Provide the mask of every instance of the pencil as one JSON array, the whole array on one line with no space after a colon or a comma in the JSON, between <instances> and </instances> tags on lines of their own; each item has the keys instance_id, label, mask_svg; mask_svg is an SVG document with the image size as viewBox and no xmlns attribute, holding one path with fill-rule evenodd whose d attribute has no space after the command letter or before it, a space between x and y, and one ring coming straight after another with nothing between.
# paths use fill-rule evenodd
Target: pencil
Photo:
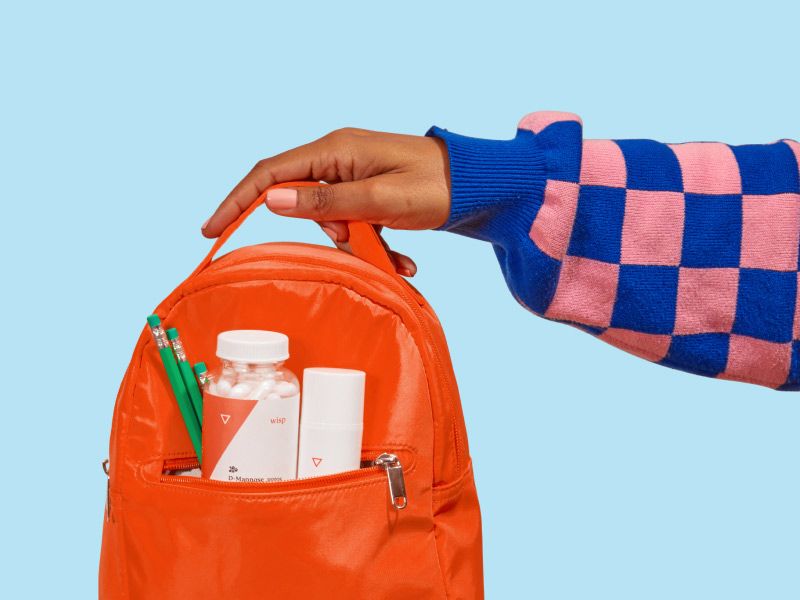
<instances>
[{"instance_id":1,"label":"pencil","mask_svg":"<svg viewBox=\"0 0 800 600\"><path fill-rule=\"evenodd\" d=\"M189 362L183 345L176 328L171 328L166 331L167 337L172 346L182 378L188 392L197 419L202 429L203 402L202 395L193 371Z\"/></svg>"},{"instance_id":2,"label":"pencil","mask_svg":"<svg viewBox=\"0 0 800 600\"><path fill-rule=\"evenodd\" d=\"M159 353L180 412L197 456L198 462L202 462L201 451L202 445L200 425L195 414L188 392L181 375L176 360L163 329L159 317L154 314L148 317L147 321L157 346Z\"/></svg>"}]
</instances>

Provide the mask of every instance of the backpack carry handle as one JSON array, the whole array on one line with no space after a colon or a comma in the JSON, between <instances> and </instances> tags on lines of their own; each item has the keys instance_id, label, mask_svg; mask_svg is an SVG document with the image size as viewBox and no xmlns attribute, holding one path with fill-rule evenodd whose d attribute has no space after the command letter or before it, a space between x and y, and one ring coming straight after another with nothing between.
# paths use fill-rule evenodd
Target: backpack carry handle
<instances>
[{"instance_id":1,"label":"backpack carry handle","mask_svg":"<svg viewBox=\"0 0 800 600\"><path fill-rule=\"evenodd\" d=\"M353 255L394 276L399 277L391 260L385 248L373 226L367 223L358 221L349 221L348 226L350 237L349 242ZM264 192L233 222L228 226L216 240L208 253L198 266L186 280L191 279L205 269L212 261L219 250L231 236L252 213L265 201L268 190L289 187L318 187L327 184L316 182L303 181L299 182L287 182L274 185Z\"/></svg>"}]
</instances>

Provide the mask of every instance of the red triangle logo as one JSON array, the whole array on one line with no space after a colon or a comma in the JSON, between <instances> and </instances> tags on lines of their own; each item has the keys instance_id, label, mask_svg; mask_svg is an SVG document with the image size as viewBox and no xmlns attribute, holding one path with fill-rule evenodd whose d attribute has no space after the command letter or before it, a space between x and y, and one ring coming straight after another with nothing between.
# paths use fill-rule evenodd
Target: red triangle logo
<instances>
[{"instance_id":1,"label":"red triangle logo","mask_svg":"<svg viewBox=\"0 0 800 600\"><path fill-rule=\"evenodd\" d=\"M322 458L313 457L312 460L314 464L315 467L318 467L321 462L322 462Z\"/></svg>"},{"instance_id":2,"label":"red triangle logo","mask_svg":"<svg viewBox=\"0 0 800 600\"><path fill-rule=\"evenodd\" d=\"M208 477L213 471L222 455L257 403L256 400L233 399L221 397L206 393L204 397L204 415L210 418L204 418L204 423L202 441L202 471L204 476ZM214 414L219 415L220 421L210 417Z\"/></svg>"}]
</instances>

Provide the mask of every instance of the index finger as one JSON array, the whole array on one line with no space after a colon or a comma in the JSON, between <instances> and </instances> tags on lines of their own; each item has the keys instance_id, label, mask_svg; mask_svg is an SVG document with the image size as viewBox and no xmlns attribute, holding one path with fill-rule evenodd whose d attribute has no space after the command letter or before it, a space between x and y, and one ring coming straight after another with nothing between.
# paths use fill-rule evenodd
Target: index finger
<instances>
[{"instance_id":1,"label":"index finger","mask_svg":"<svg viewBox=\"0 0 800 600\"><path fill-rule=\"evenodd\" d=\"M298 147L275 156L259 161L243 179L230 192L203 227L202 232L205 237L216 238L269 187L277 183L294 180L319 179L324 178L324 172L318 172L319 158L324 154L323 139Z\"/></svg>"}]
</instances>

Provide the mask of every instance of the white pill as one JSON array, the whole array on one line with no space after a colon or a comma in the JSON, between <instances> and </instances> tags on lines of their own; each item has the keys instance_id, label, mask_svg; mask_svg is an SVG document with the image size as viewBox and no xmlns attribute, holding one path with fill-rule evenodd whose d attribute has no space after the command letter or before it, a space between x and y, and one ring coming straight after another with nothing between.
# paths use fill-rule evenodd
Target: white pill
<instances>
[{"instance_id":1,"label":"white pill","mask_svg":"<svg viewBox=\"0 0 800 600\"><path fill-rule=\"evenodd\" d=\"M213 388L212 393L221 396L226 396L230 393L232 386L231 382L227 379L223 378L214 384Z\"/></svg>"},{"instance_id":2,"label":"white pill","mask_svg":"<svg viewBox=\"0 0 800 600\"><path fill-rule=\"evenodd\" d=\"M297 388L295 384L291 382L286 381L282 381L277 384L276 389L277 393L284 397L292 396L297 394Z\"/></svg>"},{"instance_id":3,"label":"white pill","mask_svg":"<svg viewBox=\"0 0 800 600\"><path fill-rule=\"evenodd\" d=\"M230 397L235 398L242 398L247 397L251 389L251 385L247 383L238 383L231 389L230 393Z\"/></svg>"},{"instance_id":4,"label":"white pill","mask_svg":"<svg viewBox=\"0 0 800 600\"><path fill-rule=\"evenodd\" d=\"M252 393L252 397L256 399L262 399L265 395L273 390L275 386L274 380L264 380L256 384Z\"/></svg>"}]
</instances>

